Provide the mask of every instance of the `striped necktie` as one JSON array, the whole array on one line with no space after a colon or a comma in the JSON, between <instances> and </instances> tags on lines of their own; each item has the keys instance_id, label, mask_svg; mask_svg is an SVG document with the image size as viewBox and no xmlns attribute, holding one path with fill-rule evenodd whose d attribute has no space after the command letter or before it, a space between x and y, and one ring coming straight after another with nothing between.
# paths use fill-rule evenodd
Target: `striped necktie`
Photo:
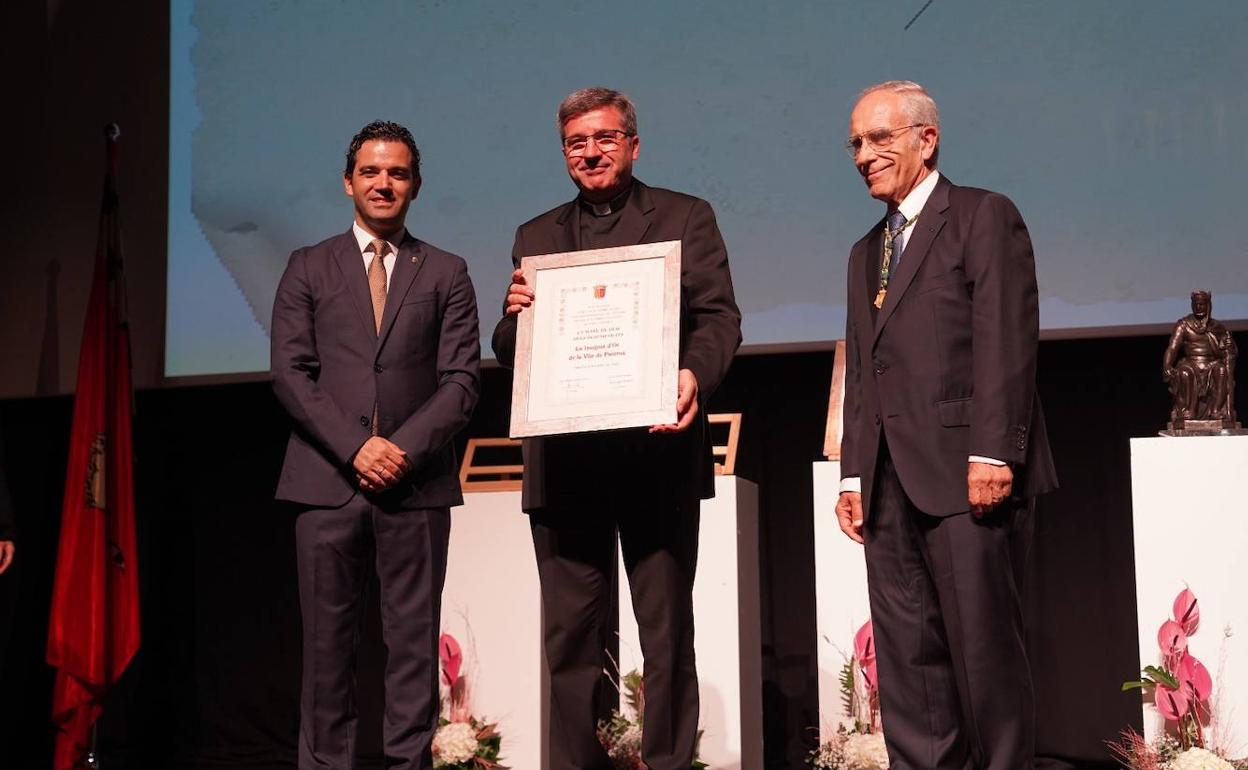
<instances>
[{"instance_id":1,"label":"striped necktie","mask_svg":"<svg viewBox=\"0 0 1248 770\"><path fill-rule=\"evenodd\" d=\"M891 213L887 218L887 224L888 232L893 234L891 257L891 267L894 273L901 260L905 237L904 232L907 221L906 217L899 210Z\"/></svg>"}]
</instances>

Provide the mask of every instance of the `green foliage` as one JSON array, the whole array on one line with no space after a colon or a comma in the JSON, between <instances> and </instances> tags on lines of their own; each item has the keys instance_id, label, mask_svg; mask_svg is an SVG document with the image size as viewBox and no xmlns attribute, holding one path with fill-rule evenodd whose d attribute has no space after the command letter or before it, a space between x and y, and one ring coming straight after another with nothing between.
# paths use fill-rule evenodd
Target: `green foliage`
<instances>
[{"instance_id":1,"label":"green foliage","mask_svg":"<svg viewBox=\"0 0 1248 770\"><path fill-rule=\"evenodd\" d=\"M1161 764L1166 765L1173 761L1182 751L1182 746L1170 736L1164 736L1155 743L1156 756Z\"/></svg>"},{"instance_id":2,"label":"green foliage","mask_svg":"<svg viewBox=\"0 0 1248 770\"><path fill-rule=\"evenodd\" d=\"M496 763L500 759L501 743L501 736L496 734L479 742L479 747L477 756Z\"/></svg>"},{"instance_id":3,"label":"green foliage","mask_svg":"<svg viewBox=\"0 0 1248 770\"><path fill-rule=\"evenodd\" d=\"M855 712L855 690L854 661L851 659L845 663L840 672L839 677L841 692L842 707L846 715L853 715Z\"/></svg>"},{"instance_id":4,"label":"green foliage","mask_svg":"<svg viewBox=\"0 0 1248 770\"><path fill-rule=\"evenodd\" d=\"M1179 689L1179 683L1176 676L1164 668L1150 665L1143 668L1141 679L1124 681L1121 688L1124 692L1129 690L1149 687L1161 684L1172 689Z\"/></svg>"},{"instance_id":5,"label":"green foliage","mask_svg":"<svg viewBox=\"0 0 1248 770\"><path fill-rule=\"evenodd\" d=\"M620 677L620 692L628 708L628 712L614 711L610 719L599 721L597 731L598 739L608 753L614 770L634 770L643 766L640 755L640 732L644 710L644 688L641 674L635 669ZM695 745L695 759L689 770L707 770L709 766L696 757L703 731L699 729Z\"/></svg>"},{"instance_id":6,"label":"green foliage","mask_svg":"<svg viewBox=\"0 0 1248 770\"><path fill-rule=\"evenodd\" d=\"M637 716L637 720L640 725L644 712L643 678L637 670L633 669L621 677L622 693L628 706Z\"/></svg>"},{"instance_id":7,"label":"green foliage","mask_svg":"<svg viewBox=\"0 0 1248 770\"><path fill-rule=\"evenodd\" d=\"M1166 669L1156 666L1149 665L1142 669L1144 673L1150 675L1154 682L1164 684L1168 687L1174 689L1179 689L1179 683L1177 678Z\"/></svg>"}]
</instances>

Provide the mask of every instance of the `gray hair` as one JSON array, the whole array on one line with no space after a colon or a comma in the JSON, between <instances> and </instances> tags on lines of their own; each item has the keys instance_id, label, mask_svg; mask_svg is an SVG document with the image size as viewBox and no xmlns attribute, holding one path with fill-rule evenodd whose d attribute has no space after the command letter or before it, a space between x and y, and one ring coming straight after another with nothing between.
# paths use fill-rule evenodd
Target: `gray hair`
<instances>
[{"instance_id":1,"label":"gray hair","mask_svg":"<svg viewBox=\"0 0 1248 770\"><path fill-rule=\"evenodd\" d=\"M939 128L940 124L939 110L935 102L925 89L918 83L906 80L891 80L869 86L860 92L856 101L860 101L868 95L879 92L883 92L900 95L902 99L901 109L911 123ZM936 167L938 158L940 137L938 132L937 145L931 160L931 167Z\"/></svg>"},{"instance_id":2,"label":"gray hair","mask_svg":"<svg viewBox=\"0 0 1248 770\"><path fill-rule=\"evenodd\" d=\"M636 111L633 102L623 93L603 87L589 87L572 92L560 104L557 114L557 126L561 140L564 126L572 119L591 111L608 107L613 107L619 110L623 117L623 130L630 135L636 135L637 131Z\"/></svg>"},{"instance_id":3,"label":"gray hair","mask_svg":"<svg viewBox=\"0 0 1248 770\"><path fill-rule=\"evenodd\" d=\"M903 96L902 108L908 119L915 123L940 127L939 112L936 103L922 86L912 81L902 80L892 80L872 85L862 90L858 96L858 101L873 93L884 91Z\"/></svg>"}]
</instances>

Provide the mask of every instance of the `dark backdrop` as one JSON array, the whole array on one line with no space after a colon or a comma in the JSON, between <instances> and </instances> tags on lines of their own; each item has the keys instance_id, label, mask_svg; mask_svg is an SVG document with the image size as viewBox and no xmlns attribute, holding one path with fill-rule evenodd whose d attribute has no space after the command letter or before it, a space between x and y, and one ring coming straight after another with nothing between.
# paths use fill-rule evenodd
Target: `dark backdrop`
<instances>
[{"instance_id":1,"label":"dark backdrop","mask_svg":"<svg viewBox=\"0 0 1248 770\"><path fill-rule=\"evenodd\" d=\"M99 735L106 769L188 767L293 767L299 655L291 512L271 501L288 425L265 383L141 391L138 395L135 432L143 633L139 655L108 702ZM1104 741L1139 719L1137 702L1117 689L1137 669L1128 439L1154 434L1164 421L1169 402L1158 372L1164 337L1043 342L1039 379L1063 488L1041 502L1027 598L1038 702L1040 751L1056 766L1109 766ZM767 768L798 768L817 724L811 464L820 457L831 355L809 352L739 357L712 403L713 411L744 411L739 473L760 483L765 732ZM43 661L71 401L60 397L0 402L5 467L12 484L20 538L16 564L0 583L0 768L46 768L50 754L50 670ZM367 760L377 761L381 652L374 623L366 636L361 672L364 727L360 743ZM485 398L465 435L504 435L509 374L490 368L485 375ZM1241 379L1237 401L1247 404Z\"/></svg>"}]
</instances>

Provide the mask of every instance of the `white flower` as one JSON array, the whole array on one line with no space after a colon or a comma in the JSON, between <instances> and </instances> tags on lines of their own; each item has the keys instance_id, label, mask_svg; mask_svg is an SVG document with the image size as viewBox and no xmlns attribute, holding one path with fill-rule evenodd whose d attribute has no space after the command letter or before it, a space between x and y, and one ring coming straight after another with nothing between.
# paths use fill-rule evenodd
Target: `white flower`
<instances>
[{"instance_id":1,"label":"white flower","mask_svg":"<svg viewBox=\"0 0 1248 770\"><path fill-rule=\"evenodd\" d=\"M844 767L848 770L888 770L889 761L884 739L882 733L874 733L862 734L849 734L843 747Z\"/></svg>"},{"instance_id":2,"label":"white flower","mask_svg":"<svg viewBox=\"0 0 1248 770\"><path fill-rule=\"evenodd\" d=\"M1206 749L1194 747L1186 750L1169 763L1169 770L1235 770L1232 764Z\"/></svg>"},{"instance_id":3,"label":"white flower","mask_svg":"<svg viewBox=\"0 0 1248 770\"><path fill-rule=\"evenodd\" d=\"M642 740L642 729L640 725L636 724L631 724L621 737L621 743L640 747Z\"/></svg>"},{"instance_id":4,"label":"white flower","mask_svg":"<svg viewBox=\"0 0 1248 770\"><path fill-rule=\"evenodd\" d=\"M613 758L618 758L639 753L642 739L642 731L640 726L635 724L630 724L630 726L622 733L617 741L611 748L609 755Z\"/></svg>"},{"instance_id":5,"label":"white flower","mask_svg":"<svg viewBox=\"0 0 1248 770\"><path fill-rule=\"evenodd\" d=\"M478 745L475 728L469 723L463 722L451 722L439 728L435 734L432 746L432 753L439 761L439 765L451 765L466 762L476 756Z\"/></svg>"},{"instance_id":6,"label":"white flower","mask_svg":"<svg viewBox=\"0 0 1248 770\"><path fill-rule=\"evenodd\" d=\"M820 744L816 750L812 752L808 761L814 770L839 770L843 763L843 747L845 740L845 734L836 733L829 740Z\"/></svg>"}]
</instances>

